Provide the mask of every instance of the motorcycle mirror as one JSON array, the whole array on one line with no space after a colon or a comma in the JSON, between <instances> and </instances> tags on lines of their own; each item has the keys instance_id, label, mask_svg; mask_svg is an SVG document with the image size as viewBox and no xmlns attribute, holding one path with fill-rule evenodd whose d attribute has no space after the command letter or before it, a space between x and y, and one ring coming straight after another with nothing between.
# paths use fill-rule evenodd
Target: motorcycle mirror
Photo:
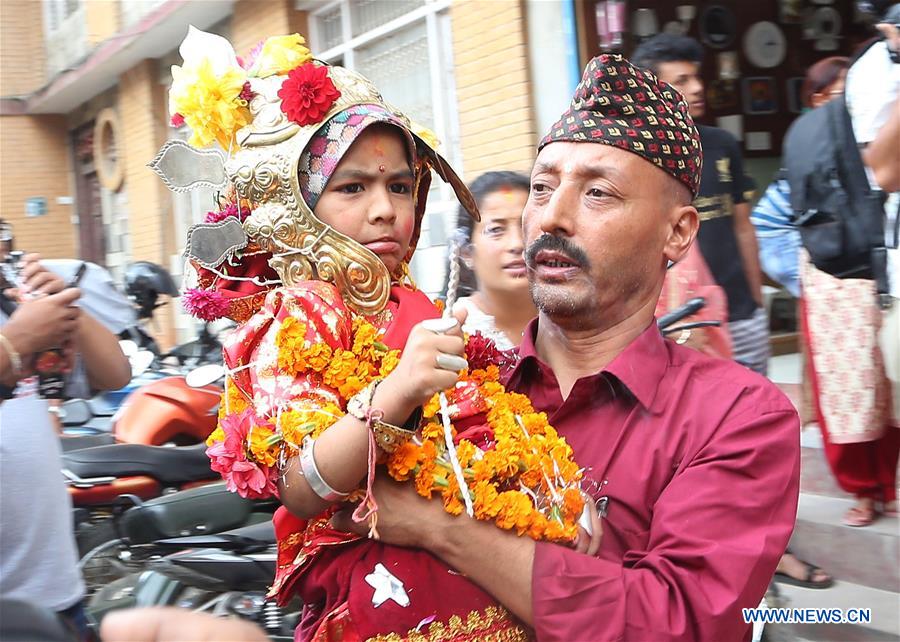
<instances>
[{"instance_id":1,"label":"motorcycle mirror","mask_svg":"<svg viewBox=\"0 0 900 642\"><path fill-rule=\"evenodd\" d=\"M151 365L155 358L154 354L152 352L145 350L139 350L133 355L129 357L132 369L132 376L136 377L144 373Z\"/></svg>"},{"instance_id":2,"label":"motorcycle mirror","mask_svg":"<svg viewBox=\"0 0 900 642\"><path fill-rule=\"evenodd\" d=\"M188 386L195 388L203 387L212 383L218 380L224 376L225 370L223 366L218 364L208 364L196 368L187 373L185 380Z\"/></svg>"},{"instance_id":3,"label":"motorcycle mirror","mask_svg":"<svg viewBox=\"0 0 900 642\"><path fill-rule=\"evenodd\" d=\"M126 357L131 357L138 352L138 345L133 341L128 339L124 339L119 341L120 348Z\"/></svg>"},{"instance_id":4,"label":"motorcycle mirror","mask_svg":"<svg viewBox=\"0 0 900 642\"><path fill-rule=\"evenodd\" d=\"M85 424L92 418L93 414L89 405L84 399L73 399L65 402L56 409L56 413L60 420L63 426L77 426Z\"/></svg>"}]
</instances>

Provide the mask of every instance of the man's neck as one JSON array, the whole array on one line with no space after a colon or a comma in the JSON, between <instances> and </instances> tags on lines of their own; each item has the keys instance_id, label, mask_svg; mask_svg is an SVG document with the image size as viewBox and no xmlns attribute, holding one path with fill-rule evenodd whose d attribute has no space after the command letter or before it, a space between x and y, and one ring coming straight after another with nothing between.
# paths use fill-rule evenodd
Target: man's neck
<instances>
[{"instance_id":1,"label":"man's neck","mask_svg":"<svg viewBox=\"0 0 900 642\"><path fill-rule=\"evenodd\" d=\"M618 356L626 347L644 331L653 320L656 301L648 301L635 311L612 326L574 329L555 322L541 311L539 318L535 346L538 356L551 367L556 377L563 399L567 398L577 379L599 372Z\"/></svg>"}]
</instances>

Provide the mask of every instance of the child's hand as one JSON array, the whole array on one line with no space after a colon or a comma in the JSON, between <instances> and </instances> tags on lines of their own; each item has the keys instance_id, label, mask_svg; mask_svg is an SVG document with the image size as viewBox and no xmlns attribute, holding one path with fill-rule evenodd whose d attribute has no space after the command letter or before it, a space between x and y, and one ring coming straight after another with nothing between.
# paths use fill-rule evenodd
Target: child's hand
<instances>
[{"instance_id":1,"label":"child's hand","mask_svg":"<svg viewBox=\"0 0 900 642\"><path fill-rule=\"evenodd\" d=\"M377 389L373 405L384 410L386 421L403 424L414 410L428 401L435 394L453 386L458 379L460 371L466 367L464 339L460 324L452 318L426 321L415 326L411 332L396 368ZM441 321L453 326L448 329L437 328Z\"/></svg>"}]
</instances>

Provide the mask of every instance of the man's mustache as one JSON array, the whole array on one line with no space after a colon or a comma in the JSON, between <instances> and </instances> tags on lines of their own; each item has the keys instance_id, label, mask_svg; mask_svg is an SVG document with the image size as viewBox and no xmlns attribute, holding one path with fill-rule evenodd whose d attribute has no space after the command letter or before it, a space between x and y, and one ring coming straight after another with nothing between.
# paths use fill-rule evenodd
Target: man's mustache
<instances>
[{"instance_id":1,"label":"man's mustache","mask_svg":"<svg viewBox=\"0 0 900 642\"><path fill-rule=\"evenodd\" d=\"M527 265L530 269L534 269L537 254L543 250L552 251L557 252L565 256L585 269L590 268L590 262L585 251L568 240L562 237L544 233L529 246L525 252L525 260Z\"/></svg>"}]
</instances>

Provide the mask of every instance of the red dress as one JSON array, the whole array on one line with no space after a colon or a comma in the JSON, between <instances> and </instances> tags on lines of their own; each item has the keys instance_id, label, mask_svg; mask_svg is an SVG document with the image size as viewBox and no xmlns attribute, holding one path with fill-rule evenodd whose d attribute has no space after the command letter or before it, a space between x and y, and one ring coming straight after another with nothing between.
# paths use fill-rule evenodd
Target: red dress
<instances>
[{"instance_id":1,"label":"red dress","mask_svg":"<svg viewBox=\"0 0 900 642\"><path fill-rule=\"evenodd\" d=\"M274 518L278 547L278 566L270 593L282 605L298 594L304 604L303 618L294 635L297 641L430 640L465 642L480 640L513 641L530 639L526 631L490 595L425 550L397 547L331 529L329 519L332 510L313 520L302 520L281 507ZM351 316L333 285L310 281L296 288L278 290L269 295L263 310L238 329L225 346L226 364L232 369L251 363L255 364L235 374L235 384L253 401L259 414L270 413L283 398L345 403L335 392L300 375L290 382L272 374L271 361L277 358L272 320L294 316L307 325L307 340L327 342L331 348L351 348ZM387 310L367 320L385 331L382 342L392 349L402 349L413 326L424 319L439 317L439 312L423 293L394 286ZM379 563L402 583L410 602L405 607L390 598L376 607L373 602L374 589L366 580Z\"/></svg>"}]
</instances>

